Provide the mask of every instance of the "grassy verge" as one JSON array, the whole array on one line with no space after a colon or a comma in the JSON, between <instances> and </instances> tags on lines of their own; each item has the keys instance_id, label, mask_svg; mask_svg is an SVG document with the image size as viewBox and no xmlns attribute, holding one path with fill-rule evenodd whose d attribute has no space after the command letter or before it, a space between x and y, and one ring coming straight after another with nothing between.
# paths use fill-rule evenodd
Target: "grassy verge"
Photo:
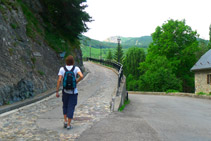
<instances>
[{"instance_id":1,"label":"grassy verge","mask_svg":"<svg viewBox=\"0 0 211 141\"><path fill-rule=\"evenodd\" d=\"M129 99L124 101L124 105L122 105L119 109L119 111L123 111L126 105L130 104L130 100Z\"/></svg>"},{"instance_id":2,"label":"grassy verge","mask_svg":"<svg viewBox=\"0 0 211 141\"><path fill-rule=\"evenodd\" d=\"M195 95L200 95L211 96L211 93L207 94L209 93L199 92Z\"/></svg>"},{"instance_id":3,"label":"grassy verge","mask_svg":"<svg viewBox=\"0 0 211 141\"><path fill-rule=\"evenodd\" d=\"M58 53L61 52L66 52L66 56L71 54L72 55L74 56L73 51L75 48L79 48L80 46L78 43L80 42L76 40L70 41L70 38L65 36L61 34L62 32L56 29L52 24L47 21L49 20L43 19L44 23L39 22L35 15L26 4L23 3L22 0L18 0L18 2L21 7L27 21L26 30L26 32L27 36L31 38L32 40L36 41L38 41L34 39L38 36L39 36L43 37L47 44ZM45 23L45 27L44 25Z\"/></svg>"}]
</instances>

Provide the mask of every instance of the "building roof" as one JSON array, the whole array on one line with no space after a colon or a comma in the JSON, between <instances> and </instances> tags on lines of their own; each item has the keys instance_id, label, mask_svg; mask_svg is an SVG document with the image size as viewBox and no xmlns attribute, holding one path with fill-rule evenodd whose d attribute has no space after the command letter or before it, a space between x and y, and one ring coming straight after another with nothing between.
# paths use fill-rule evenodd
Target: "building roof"
<instances>
[{"instance_id":1,"label":"building roof","mask_svg":"<svg viewBox=\"0 0 211 141\"><path fill-rule=\"evenodd\" d=\"M191 69L191 71L202 70L207 69L211 69L211 49L208 51L202 56L201 57L198 61Z\"/></svg>"}]
</instances>

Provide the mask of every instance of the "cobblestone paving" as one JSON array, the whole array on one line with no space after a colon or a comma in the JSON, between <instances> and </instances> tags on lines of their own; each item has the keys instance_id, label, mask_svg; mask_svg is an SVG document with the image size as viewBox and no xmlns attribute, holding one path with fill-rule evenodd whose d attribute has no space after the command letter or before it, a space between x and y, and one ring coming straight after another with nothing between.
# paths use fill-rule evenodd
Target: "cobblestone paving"
<instances>
[{"instance_id":1,"label":"cobblestone paving","mask_svg":"<svg viewBox=\"0 0 211 141\"><path fill-rule=\"evenodd\" d=\"M17 111L5 116L0 117L0 141L31 141L35 140L38 141L42 141L73 140L79 137L82 132L93 125L94 122L98 121L102 118L106 117L110 112L110 100L102 93L98 93L90 97L84 102L76 107L74 118L72 125L73 125L73 129L69 131L61 132L57 132L56 130L52 130L44 128L40 128L37 123L40 115L46 112L62 106L61 99L56 98L55 95L48 99L33 105L34 106L29 106ZM81 126L85 126L87 128L81 128L84 130L73 130L76 128ZM61 125L62 127L63 119L58 119L61 120Z\"/></svg>"}]
</instances>

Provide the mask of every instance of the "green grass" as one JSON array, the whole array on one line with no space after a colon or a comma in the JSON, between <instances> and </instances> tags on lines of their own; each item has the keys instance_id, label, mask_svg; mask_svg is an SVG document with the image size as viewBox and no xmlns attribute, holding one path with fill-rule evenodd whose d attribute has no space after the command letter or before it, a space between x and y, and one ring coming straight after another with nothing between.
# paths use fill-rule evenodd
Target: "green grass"
<instances>
[{"instance_id":1,"label":"green grass","mask_svg":"<svg viewBox=\"0 0 211 141\"><path fill-rule=\"evenodd\" d=\"M10 56L12 56L14 52L15 51L11 48L8 49Z\"/></svg>"},{"instance_id":2,"label":"green grass","mask_svg":"<svg viewBox=\"0 0 211 141\"><path fill-rule=\"evenodd\" d=\"M198 91L197 95L202 95L211 96L211 92L208 94L209 93L199 92Z\"/></svg>"},{"instance_id":3,"label":"green grass","mask_svg":"<svg viewBox=\"0 0 211 141\"><path fill-rule=\"evenodd\" d=\"M171 93L175 93L180 92L178 90L170 89L166 91L166 94Z\"/></svg>"},{"instance_id":4,"label":"green grass","mask_svg":"<svg viewBox=\"0 0 211 141\"><path fill-rule=\"evenodd\" d=\"M6 10L0 3L0 10L2 14L6 14Z\"/></svg>"},{"instance_id":5,"label":"green grass","mask_svg":"<svg viewBox=\"0 0 211 141\"><path fill-rule=\"evenodd\" d=\"M58 31L54 28L53 27L49 22L45 22L46 26L43 29L41 28L42 26L30 9L21 1L23 0L18 0L18 2L21 7L27 21L28 22L26 26L26 33L30 38L35 39L37 36L38 35L44 36L44 38L50 47L56 51L57 53L60 52L66 51L66 54L70 54L71 50L73 47L70 48L70 45ZM14 24L13 27L15 28ZM40 44L39 41L38 44Z\"/></svg>"},{"instance_id":6,"label":"green grass","mask_svg":"<svg viewBox=\"0 0 211 141\"><path fill-rule=\"evenodd\" d=\"M15 23L11 23L10 25L13 29L17 29L19 26Z\"/></svg>"},{"instance_id":7,"label":"green grass","mask_svg":"<svg viewBox=\"0 0 211 141\"><path fill-rule=\"evenodd\" d=\"M128 98L128 102L127 100L125 100L124 105L119 108L119 111L123 111L126 105L130 104L130 100Z\"/></svg>"},{"instance_id":8,"label":"green grass","mask_svg":"<svg viewBox=\"0 0 211 141\"><path fill-rule=\"evenodd\" d=\"M32 57L31 60L34 65L35 65L36 61L36 58L34 57Z\"/></svg>"},{"instance_id":9,"label":"green grass","mask_svg":"<svg viewBox=\"0 0 211 141\"><path fill-rule=\"evenodd\" d=\"M102 59L106 59L108 54L109 50L111 50L113 57L116 51L116 48L107 48L103 49L102 47L101 51L102 55ZM88 57L90 57L90 47L82 45L81 46L81 47L83 58ZM94 58L100 59L100 48L91 48L91 57ZM124 56L129 48L123 48ZM147 52L147 48L143 48L145 52Z\"/></svg>"},{"instance_id":10,"label":"green grass","mask_svg":"<svg viewBox=\"0 0 211 141\"><path fill-rule=\"evenodd\" d=\"M42 76L46 74L42 71L38 70L38 73Z\"/></svg>"},{"instance_id":11,"label":"green grass","mask_svg":"<svg viewBox=\"0 0 211 141\"><path fill-rule=\"evenodd\" d=\"M41 28L41 24L40 26L39 22L35 16L27 6L20 0L18 0L18 2L21 7L27 21L28 22L26 26L26 32L29 37L33 39L35 38L37 33L41 35L43 34L43 32Z\"/></svg>"}]
</instances>

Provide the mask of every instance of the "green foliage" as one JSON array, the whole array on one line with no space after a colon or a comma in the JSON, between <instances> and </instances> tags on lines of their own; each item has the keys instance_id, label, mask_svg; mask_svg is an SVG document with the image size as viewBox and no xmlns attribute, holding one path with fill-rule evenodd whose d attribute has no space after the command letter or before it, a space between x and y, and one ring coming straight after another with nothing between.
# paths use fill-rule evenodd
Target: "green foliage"
<instances>
[{"instance_id":1,"label":"green foliage","mask_svg":"<svg viewBox=\"0 0 211 141\"><path fill-rule=\"evenodd\" d=\"M6 10L1 4L0 2L0 11L2 14L6 14Z\"/></svg>"},{"instance_id":2,"label":"green foliage","mask_svg":"<svg viewBox=\"0 0 211 141\"><path fill-rule=\"evenodd\" d=\"M211 25L210 23L209 32L209 40L211 43Z\"/></svg>"},{"instance_id":3,"label":"green foliage","mask_svg":"<svg viewBox=\"0 0 211 141\"><path fill-rule=\"evenodd\" d=\"M38 73L42 76L46 74L42 71L38 70Z\"/></svg>"},{"instance_id":4,"label":"green foliage","mask_svg":"<svg viewBox=\"0 0 211 141\"><path fill-rule=\"evenodd\" d=\"M85 36L81 35L79 36L81 44L85 46L91 46L92 48L96 48L100 49L100 48L104 49L109 48L116 48L117 43L116 45L116 43L102 42L97 40L91 39Z\"/></svg>"},{"instance_id":5,"label":"green foliage","mask_svg":"<svg viewBox=\"0 0 211 141\"><path fill-rule=\"evenodd\" d=\"M92 48L91 46L91 50L89 46L87 46L81 45L81 49L82 51L83 57L90 57L90 50L91 52L91 57L94 58L100 59L100 49L98 48ZM112 53L113 51L114 53L114 49L112 49L104 48L103 50L103 47L101 53L102 51L102 59L106 59L107 57L107 55L109 51L110 49Z\"/></svg>"},{"instance_id":6,"label":"green foliage","mask_svg":"<svg viewBox=\"0 0 211 141\"><path fill-rule=\"evenodd\" d=\"M51 23L59 30L62 35L69 38L69 40L74 40L82 33L87 31L88 29L86 22L90 22L92 21L91 18L87 12L85 12L85 7L86 9L87 5L85 5L86 0L74 0L70 1L66 0L41 0L45 9L43 14L42 15L45 20Z\"/></svg>"},{"instance_id":7,"label":"green foliage","mask_svg":"<svg viewBox=\"0 0 211 141\"><path fill-rule=\"evenodd\" d=\"M148 62L146 62L144 68L151 67L155 65L156 65L157 69L158 70L151 71L149 74L148 70L141 70L149 76L150 76L149 79L155 74L157 78L159 76L158 72L162 73L163 70L166 73L162 74L166 76L173 77L171 81L181 81L182 82L182 91L187 92L193 92L194 90L194 79L193 74L194 73L190 72L190 68L194 65L197 60L195 55L198 50L198 42L196 37L198 36L197 32L196 31L192 31L191 27L187 26L184 21L172 20L168 20L166 24L165 22L161 27L157 27L155 32L152 34L153 42L150 44L147 58ZM169 68L163 67L158 67L160 66L152 63L156 63L152 60L159 60L162 55L165 62L165 63L169 65ZM177 88L170 88L173 86L173 82L170 86L161 89L165 91L168 89L176 89L181 90L180 85L181 83L175 84ZM149 77L144 78L142 77L143 82L147 81L149 80L145 80Z\"/></svg>"},{"instance_id":8,"label":"green foliage","mask_svg":"<svg viewBox=\"0 0 211 141\"><path fill-rule=\"evenodd\" d=\"M27 5L22 2L22 0L18 0L19 5L22 7L22 10L27 20L26 31L27 35L31 38L33 39L37 38L38 35L44 36L45 39L49 46L53 48L57 53L66 51L66 55L74 55L72 53L74 49L80 47L79 42L77 39L77 37L71 37L71 42L69 37L62 32L62 30L67 30L61 26L60 28L56 27L55 26L53 22L54 21L49 21L48 18L43 19L44 24L43 26L42 22L39 22L33 13L27 6ZM42 16L45 17L50 17L49 12L45 13L42 13ZM41 43L39 42L38 42L39 44ZM45 28L40 28L43 27Z\"/></svg>"},{"instance_id":9,"label":"green foliage","mask_svg":"<svg viewBox=\"0 0 211 141\"><path fill-rule=\"evenodd\" d=\"M141 48L135 47L131 47L133 48L129 48L126 53L123 63L124 69L124 73L127 77L130 74L137 78L140 76L140 71L138 70L139 66L139 64L145 60L145 55L146 57L144 50Z\"/></svg>"},{"instance_id":10,"label":"green foliage","mask_svg":"<svg viewBox=\"0 0 211 141\"><path fill-rule=\"evenodd\" d=\"M113 58L113 56L111 50L109 50L108 54L106 59L108 60L112 60Z\"/></svg>"},{"instance_id":11,"label":"green foliage","mask_svg":"<svg viewBox=\"0 0 211 141\"><path fill-rule=\"evenodd\" d=\"M0 3L0 4L4 4L10 11L13 9L13 5L14 5L13 2L12 2L8 0L1 0ZM16 7L14 7L14 8L15 8Z\"/></svg>"},{"instance_id":12,"label":"green foliage","mask_svg":"<svg viewBox=\"0 0 211 141\"><path fill-rule=\"evenodd\" d=\"M197 95L200 95L211 96L211 91L209 94L202 92L198 92Z\"/></svg>"},{"instance_id":13,"label":"green foliage","mask_svg":"<svg viewBox=\"0 0 211 141\"><path fill-rule=\"evenodd\" d=\"M123 59L123 55L124 55L122 48L120 44L118 44L116 51L114 55L114 58L117 62L122 63Z\"/></svg>"},{"instance_id":14,"label":"green foliage","mask_svg":"<svg viewBox=\"0 0 211 141\"><path fill-rule=\"evenodd\" d=\"M167 93L175 93L180 92L178 90L170 89L165 92Z\"/></svg>"},{"instance_id":15,"label":"green foliage","mask_svg":"<svg viewBox=\"0 0 211 141\"><path fill-rule=\"evenodd\" d=\"M48 28L45 29L45 38L48 43L49 46L54 49L57 53L62 52L67 50L68 46L68 45L67 41L62 41L64 40L60 34L52 28L51 28L49 24Z\"/></svg>"},{"instance_id":16,"label":"green foliage","mask_svg":"<svg viewBox=\"0 0 211 141\"><path fill-rule=\"evenodd\" d=\"M41 29L41 26L39 22L32 12L31 11L22 1L23 0L17 0L19 4L21 7L26 19L27 19L27 23L28 22L26 26L26 32L29 37L33 39L35 38L37 33L41 34L42 36L43 32Z\"/></svg>"},{"instance_id":17,"label":"green foliage","mask_svg":"<svg viewBox=\"0 0 211 141\"><path fill-rule=\"evenodd\" d=\"M173 72L174 67L172 67L170 62L169 62L165 56L153 56L153 54L151 53L147 55L146 60L146 61L140 64L140 70L142 74L139 78L139 89L143 91L153 91L162 92L166 91L170 89L176 89L180 91L182 90L182 85L181 80L179 80Z\"/></svg>"},{"instance_id":18,"label":"green foliage","mask_svg":"<svg viewBox=\"0 0 211 141\"><path fill-rule=\"evenodd\" d=\"M121 39L121 44L123 49L128 49L128 48L136 46L136 47L140 47L144 49L146 51L149 45L152 41L152 37L150 36L144 36L139 38L135 38L129 37L131 38L120 37ZM93 48L100 48L102 47L103 49L108 48L116 48L117 44L118 43L104 42L104 41L102 42L97 40L91 39L85 36L81 35L82 36L79 36L81 41L81 45L82 44L85 46L91 46Z\"/></svg>"},{"instance_id":19,"label":"green foliage","mask_svg":"<svg viewBox=\"0 0 211 141\"><path fill-rule=\"evenodd\" d=\"M126 78L126 86L128 91L139 91L140 90L139 86L140 80L136 78L131 74L129 74Z\"/></svg>"},{"instance_id":20,"label":"green foliage","mask_svg":"<svg viewBox=\"0 0 211 141\"><path fill-rule=\"evenodd\" d=\"M10 56L12 56L14 52L15 51L11 48L8 49Z\"/></svg>"},{"instance_id":21,"label":"green foliage","mask_svg":"<svg viewBox=\"0 0 211 141\"><path fill-rule=\"evenodd\" d=\"M137 38L131 37L120 37L121 39L122 45L127 48L133 46L144 48L148 48L149 45L152 41L152 37L150 36L143 36L141 37L135 37Z\"/></svg>"},{"instance_id":22,"label":"green foliage","mask_svg":"<svg viewBox=\"0 0 211 141\"><path fill-rule=\"evenodd\" d=\"M18 27L19 26L15 23L11 23L10 25L13 29L17 29Z\"/></svg>"},{"instance_id":23,"label":"green foliage","mask_svg":"<svg viewBox=\"0 0 211 141\"><path fill-rule=\"evenodd\" d=\"M123 111L126 105L130 104L130 100L129 99L124 101L124 105L122 105L119 109L119 111Z\"/></svg>"},{"instance_id":24,"label":"green foliage","mask_svg":"<svg viewBox=\"0 0 211 141\"><path fill-rule=\"evenodd\" d=\"M34 66L36 62L36 58L34 57L32 57L31 60L33 64Z\"/></svg>"},{"instance_id":25,"label":"green foliage","mask_svg":"<svg viewBox=\"0 0 211 141\"><path fill-rule=\"evenodd\" d=\"M207 95L207 93L202 92L198 92L197 95Z\"/></svg>"},{"instance_id":26,"label":"green foliage","mask_svg":"<svg viewBox=\"0 0 211 141\"><path fill-rule=\"evenodd\" d=\"M209 44L211 44L205 40L200 39L199 41L198 39L199 44L199 46L198 44L199 49L196 53L196 57L198 61L199 60L201 56L205 54L209 49L211 49Z\"/></svg>"}]
</instances>

